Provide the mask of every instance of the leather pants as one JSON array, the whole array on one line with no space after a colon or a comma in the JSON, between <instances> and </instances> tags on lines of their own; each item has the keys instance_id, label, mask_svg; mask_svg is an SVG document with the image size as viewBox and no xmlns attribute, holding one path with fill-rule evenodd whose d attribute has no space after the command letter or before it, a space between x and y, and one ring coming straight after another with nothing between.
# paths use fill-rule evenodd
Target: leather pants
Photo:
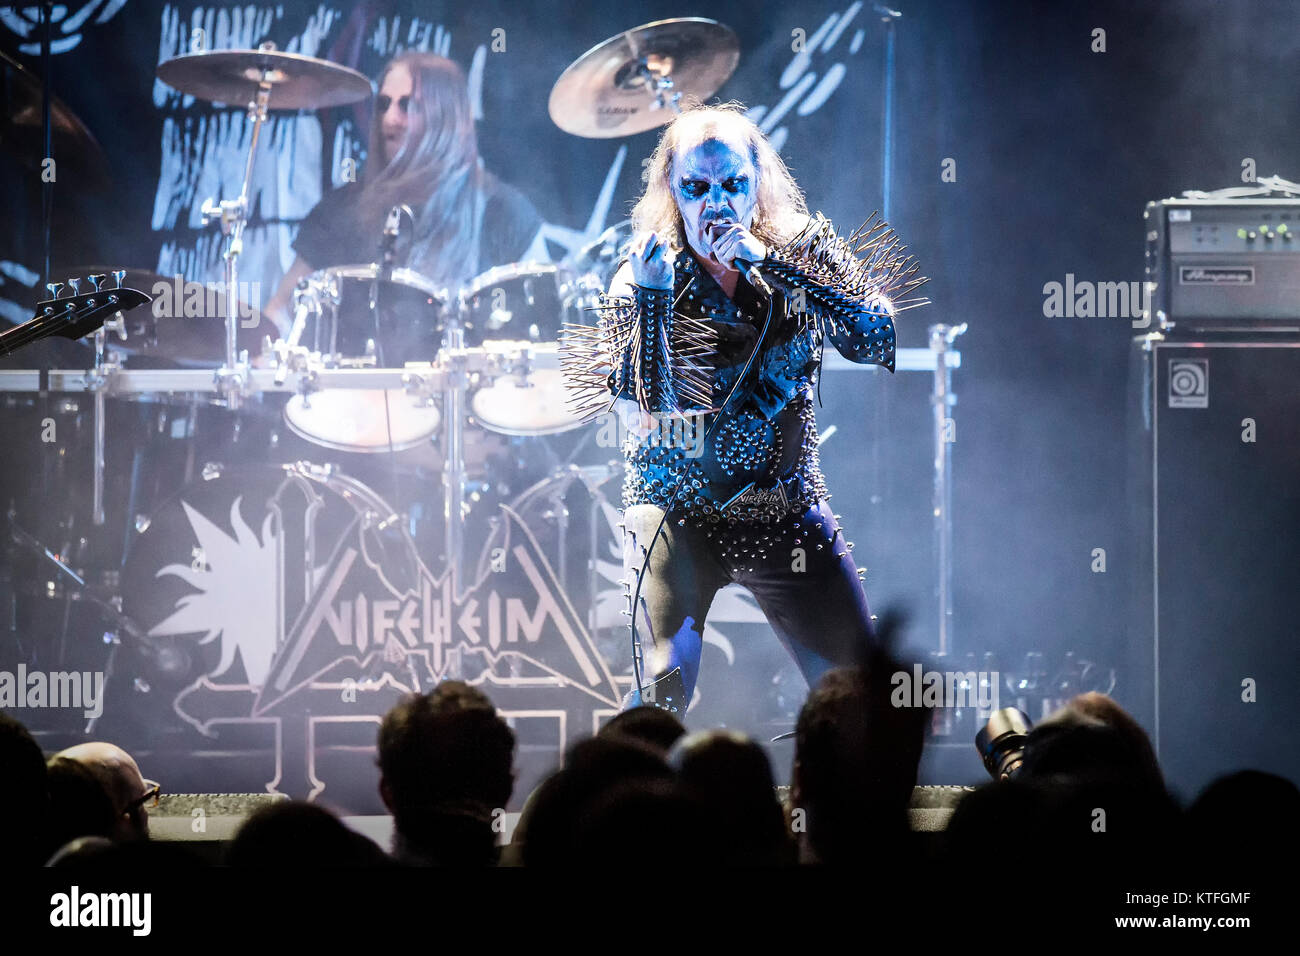
<instances>
[{"instance_id":1,"label":"leather pants","mask_svg":"<svg viewBox=\"0 0 1300 956\"><path fill-rule=\"evenodd\" d=\"M697 525L674 513L665 521L640 589L636 621L644 659L642 678L644 686L680 666L687 706L698 678L705 620L716 592L732 582L747 588L812 688L830 668L856 663L864 647L876 638L868 605L850 549L825 499L816 505L766 525ZM649 504L628 507L623 514L625 581L629 606L650 540L665 512ZM624 703L624 709L643 703L635 687Z\"/></svg>"}]
</instances>

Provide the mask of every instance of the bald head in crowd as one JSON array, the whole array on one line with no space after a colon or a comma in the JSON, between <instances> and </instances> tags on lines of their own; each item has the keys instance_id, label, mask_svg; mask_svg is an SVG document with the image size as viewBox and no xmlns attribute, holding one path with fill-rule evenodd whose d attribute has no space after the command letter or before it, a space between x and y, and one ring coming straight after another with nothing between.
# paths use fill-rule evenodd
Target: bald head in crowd
<instances>
[{"instance_id":1,"label":"bald head in crowd","mask_svg":"<svg viewBox=\"0 0 1300 956\"><path fill-rule=\"evenodd\" d=\"M135 760L125 751L115 745L104 742L90 742L73 746L58 753L54 757L75 761L92 772L112 801L117 815L117 825L113 836L117 841L148 838L148 815L142 804L142 799L150 788L146 783Z\"/></svg>"}]
</instances>

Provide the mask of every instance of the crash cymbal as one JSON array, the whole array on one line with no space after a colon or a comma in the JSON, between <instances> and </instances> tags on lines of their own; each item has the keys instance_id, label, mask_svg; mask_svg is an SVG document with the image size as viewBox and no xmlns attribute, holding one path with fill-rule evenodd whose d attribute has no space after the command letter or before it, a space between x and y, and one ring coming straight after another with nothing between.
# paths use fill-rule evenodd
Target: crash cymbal
<instances>
[{"instance_id":1,"label":"crash cymbal","mask_svg":"<svg viewBox=\"0 0 1300 956\"><path fill-rule=\"evenodd\" d=\"M705 99L717 91L734 71L739 59L739 40L731 28L707 18L678 18L647 23L602 42L582 55L561 74L550 94L549 113L555 124L567 132L590 138L609 138L636 134L667 123L675 116L674 98L689 96Z\"/></svg>"},{"instance_id":2,"label":"crash cymbal","mask_svg":"<svg viewBox=\"0 0 1300 956\"><path fill-rule=\"evenodd\" d=\"M225 360L225 295L219 290L220 283L197 285L175 276L164 276L145 270L127 269L121 284L125 287L137 289L154 297L151 305L124 314L125 339L109 333L108 347L127 355L127 365L145 367L159 364L193 367L219 367ZM260 302L237 304L239 320L238 345L254 356L260 352L262 335L278 336L275 327L268 318L260 321ZM92 264L54 271L54 275L77 275L110 274L113 268ZM257 326L245 328L243 323L252 321L254 315L259 317Z\"/></svg>"},{"instance_id":3,"label":"crash cymbal","mask_svg":"<svg viewBox=\"0 0 1300 956\"><path fill-rule=\"evenodd\" d=\"M366 99L372 95L371 81L358 71L319 58L273 50L210 50L176 57L159 65L155 73L160 80L179 91L207 101L241 107L254 99L258 84L265 77L273 84L268 108L288 110L318 109L345 105Z\"/></svg>"},{"instance_id":4,"label":"crash cymbal","mask_svg":"<svg viewBox=\"0 0 1300 956\"><path fill-rule=\"evenodd\" d=\"M0 51L0 97L4 109L0 116L0 147L29 169L41 170L45 154L42 126L42 83L40 78ZM109 184L107 161L102 149L90 131L67 105L56 97L51 97L50 113L54 155L60 169L71 169L81 188L103 188Z\"/></svg>"}]
</instances>

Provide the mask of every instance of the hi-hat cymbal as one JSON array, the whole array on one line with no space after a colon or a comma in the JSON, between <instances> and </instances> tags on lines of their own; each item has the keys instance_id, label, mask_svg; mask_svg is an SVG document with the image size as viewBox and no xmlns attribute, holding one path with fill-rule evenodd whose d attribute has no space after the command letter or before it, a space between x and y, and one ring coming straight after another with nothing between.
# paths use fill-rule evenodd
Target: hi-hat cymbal
<instances>
[{"instance_id":1,"label":"hi-hat cymbal","mask_svg":"<svg viewBox=\"0 0 1300 956\"><path fill-rule=\"evenodd\" d=\"M255 98L258 84L265 77L273 86L269 103L271 109L316 109L346 105L368 98L372 92L371 82L360 72L319 58L273 50L211 50L179 56L160 64L155 72L158 78L179 91L207 101L242 107Z\"/></svg>"},{"instance_id":2,"label":"hi-hat cymbal","mask_svg":"<svg viewBox=\"0 0 1300 956\"><path fill-rule=\"evenodd\" d=\"M739 39L729 27L707 18L676 18L642 25L605 41L586 52L561 74L550 94L549 113L555 124L567 132L590 138L609 138L636 134L670 122L675 114L671 101L675 95L709 98L731 76L739 60Z\"/></svg>"}]
</instances>

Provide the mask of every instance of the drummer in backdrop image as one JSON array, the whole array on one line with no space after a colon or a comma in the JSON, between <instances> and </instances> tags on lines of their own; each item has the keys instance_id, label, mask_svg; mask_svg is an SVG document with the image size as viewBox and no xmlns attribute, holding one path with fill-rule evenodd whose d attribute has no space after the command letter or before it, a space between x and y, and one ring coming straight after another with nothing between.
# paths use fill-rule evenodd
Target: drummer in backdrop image
<instances>
[{"instance_id":1,"label":"drummer in backdrop image","mask_svg":"<svg viewBox=\"0 0 1300 956\"><path fill-rule=\"evenodd\" d=\"M466 78L457 63L431 53L406 52L391 60L383 71L362 178L325 196L302 222L293 245L297 256L264 309L283 334L287 333L292 292L300 280L318 270L379 260L381 241L390 210L402 204L410 208L411 218L402 215L393 265L410 269L453 292L468 280L494 266L523 260L547 261L540 214L524 194L487 171L481 162Z\"/></svg>"},{"instance_id":2,"label":"drummer in backdrop image","mask_svg":"<svg viewBox=\"0 0 1300 956\"><path fill-rule=\"evenodd\" d=\"M866 598L848 545L828 504L829 494L820 469L813 397L824 340L853 362L894 368L896 314L925 300L905 297L923 281L887 226L874 218L850 237L838 237L826 218L809 216L801 191L763 133L734 105L688 109L667 127L649 163L647 185L632 214L637 233L599 308L595 326L568 326L562 345L566 382L583 414L618 414L625 424L624 559L628 597L636 604L634 656L640 676L624 707L647 703L684 710L696 687L707 615L716 592L734 581L748 589L811 687L830 667L849 662L875 634ZM650 647L649 668L641 668L644 647Z\"/></svg>"}]
</instances>

